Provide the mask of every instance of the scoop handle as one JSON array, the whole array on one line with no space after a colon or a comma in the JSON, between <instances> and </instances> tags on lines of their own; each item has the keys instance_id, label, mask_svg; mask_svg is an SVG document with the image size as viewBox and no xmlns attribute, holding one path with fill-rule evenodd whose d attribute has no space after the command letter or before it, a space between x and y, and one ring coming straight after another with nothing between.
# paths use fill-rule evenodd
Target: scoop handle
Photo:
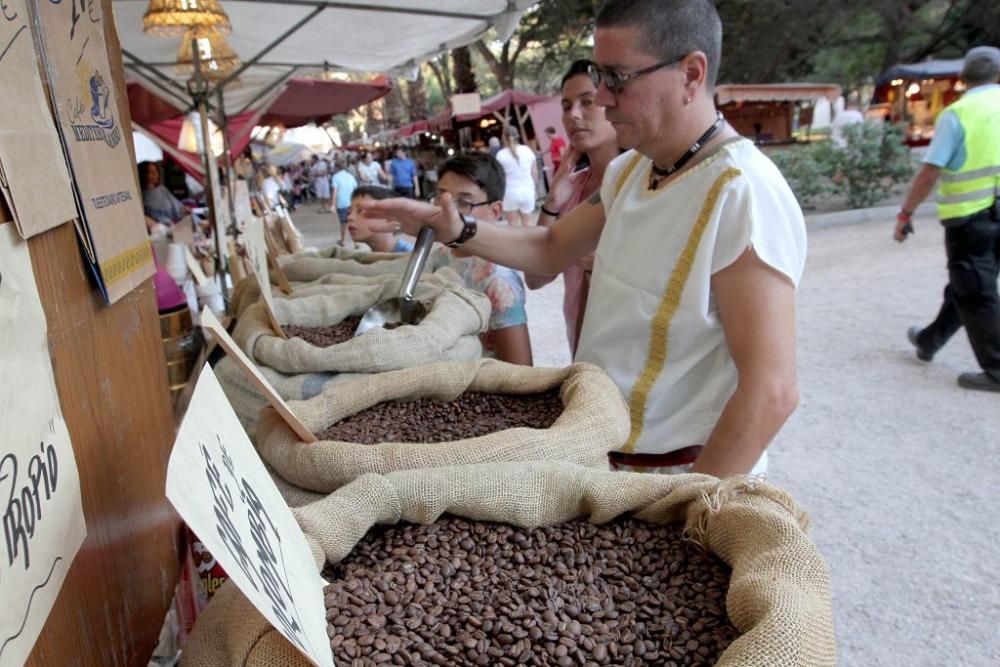
<instances>
[{"instance_id":1,"label":"scoop handle","mask_svg":"<svg viewBox=\"0 0 1000 667\"><path fill-rule=\"evenodd\" d=\"M431 249L434 235L433 228L429 226L425 226L420 230L415 244L402 278L399 295L401 299L412 300L415 287L425 265Z\"/></svg>"}]
</instances>

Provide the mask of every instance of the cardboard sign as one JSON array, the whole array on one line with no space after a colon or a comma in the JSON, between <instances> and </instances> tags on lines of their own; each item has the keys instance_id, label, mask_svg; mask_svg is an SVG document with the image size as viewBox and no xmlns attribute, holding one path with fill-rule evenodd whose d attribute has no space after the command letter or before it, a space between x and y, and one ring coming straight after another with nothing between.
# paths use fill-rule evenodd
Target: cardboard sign
<instances>
[{"instance_id":1,"label":"cardboard sign","mask_svg":"<svg viewBox=\"0 0 1000 667\"><path fill-rule=\"evenodd\" d=\"M123 127L104 35L105 21L114 19L103 15L101 2L56 1L35 2L37 35L49 85L50 100L57 115L57 126L72 178L79 219L78 230L91 267L106 301L112 304L155 273L153 257L144 222L142 198L138 190L135 168L127 144L130 127Z\"/></svg>"},{"instance_id":2,"label":"cardboard sign","mask_svg":"<svg viewBox=\"0 0 1000 667\"><path fill-rule=\"evenodd\" d=\"M202 370L170 458L167 474L166 495L188 525L220 563L232 581L270 623L311 662L322 667L335 666L327 634L322 580L303 534L246 435L208 364Z\"/></svg>"},{"instance_id":3,"label":"cardboard sign","mask_svg":"<svg viewBox=\"0 0 1000 667\"><path fill-rule=\"evenodd\" d=\"M244 236L245 247L255 276L256 276L270 324L277 335L284 339L288 338L282 329L274 313L273 300L268 269L268 252L265 237L264 221L258 217L248 225Z\"/></svg>"},{"instance_id":4,"label":"cardboard sign","mask_svg":"<svg viewBox=\"0 0 1000 667\"><path fill-rule=\"evenodd\" d=\"M247 181L238 178L234 183L234 200L235 220L236 224L244 226L249 225L254 216L250 200L249 190Z\"/></svg>"},{"instance_id":5,"label":"cardboard sign","mask_svg":"<svg viewBox=\"0 0 1000 667\"><path fill-rule=\"evenodd\" d=\"M87 533L81 502L79 476L67 427L62 417L49 354L46 321L34 279L27 244L18 238L14 224L0 224L0 535L0 665L21 665L26 661L56 599L71 564Z\"/></svg>"},{"instance_id":6,"label":"cardboard sign","mask_svg":"<svg viewBox=\"0 0 1000 667\"><path fill-rule=\"evenodd\" d=\"M205 307L201 315L201 325L209 331L217 343L221 345L241 370L251 381L303 442L318 442L316 436L298 420L282 397L275 390L257 368L253 362L243 351L227 332L211 310Z\"/></svg>"},{"instance_id":7,"label":"cardboard sign","mask_svg":"<svg viewBox=\"0 0 1000 667\"><path fill-rule=\"evenodd\" d=\"M0 186L21 235L27 238L72 220L76 217L76 204L60 140L47 103L36 60L29 13L24 0L2 0L0 15L0 77L5 92L0 97L0 116L3 120L3 130L0 134Z\"/></svg>"}]
</instances>

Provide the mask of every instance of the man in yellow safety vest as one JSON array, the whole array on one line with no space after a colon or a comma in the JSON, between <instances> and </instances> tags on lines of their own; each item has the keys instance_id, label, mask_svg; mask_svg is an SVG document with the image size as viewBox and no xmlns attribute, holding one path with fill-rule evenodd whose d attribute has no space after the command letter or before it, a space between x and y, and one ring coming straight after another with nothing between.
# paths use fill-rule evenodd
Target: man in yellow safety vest
<instances>
[{"instance_id":1,"label":"man in yellow safety vest","mask_svg":"<svg viewBox=\"0 0 1000 667\"><path fill-rule=\"evenodd\" d=\"M982 372L960 374L957 384L968 389L1000 392L1000 304L997 282L1000 265L1000 109L1000 49L984 46L971 49L965 56L961 77L968 89L962 98L945 109L938 118L932 142L898 216L894 238L902 243L912 230L912 212L939 180L937 207L939 218L944 226L949 278L944 294L944 303L936 319L925 328L912 327L907 334L920 360L929 361L960 327L964 326Z\"/></svg>"}]
</instances>

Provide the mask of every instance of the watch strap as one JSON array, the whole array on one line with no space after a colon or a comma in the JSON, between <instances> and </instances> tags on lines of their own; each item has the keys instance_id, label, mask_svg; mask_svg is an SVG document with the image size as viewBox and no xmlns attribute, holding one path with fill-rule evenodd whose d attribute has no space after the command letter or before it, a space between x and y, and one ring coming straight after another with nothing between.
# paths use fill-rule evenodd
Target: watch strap
<instances>
[{"instance_id":1,"label":"watch strap","mask_svg":"<svg viewBox=\"0 0 1000 667\"><path fill-rule=\"evenodd\" d=\"M462 231L458 237L450 242L445 243L446 247L457 248L475 236L478 230L478 222L476 218L470 215L462 215L463 225Z\"/></svg>"}]
</instances>

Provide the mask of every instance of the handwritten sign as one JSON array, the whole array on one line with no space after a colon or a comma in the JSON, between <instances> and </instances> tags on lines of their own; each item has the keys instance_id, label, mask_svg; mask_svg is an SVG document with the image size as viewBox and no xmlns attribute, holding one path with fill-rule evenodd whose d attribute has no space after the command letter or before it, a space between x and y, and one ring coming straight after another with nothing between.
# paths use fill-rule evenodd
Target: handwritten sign
<instances>
[{"instance_id":1,"label":"handwritten sign","mask_svg":"<svg viewBox=\"0 0 1000 667\"><path fill-rule=\"evenodd\" d=\"M114 303L154 273L153 257L144 222L142 198L138 190L135 168L126 143L127 126L124 130L104 35L106 18L99 0L47 0L35 2L40 51L49 83L50 100L56 112L57 125L73 182L80 224L78 229L91 266L106 301Z\"/></svg>"},{"instance_id":2,"label":"handwritten sign","mask_svg":"<svg viewBox=\"0 0 1000 667\"><path fill-rule=\"evenodd\" d=\"M0 601L0 665L20 665L26 660L54 603L71 564L87 533L81 503L79 476L69 435L62 417L48 350L45 318L34 280L27 244L19 239L13 224L0 224Z\"/></svg>"},{"instance_id":3,"label":"handwritten sign","mask_svg":"<svg viewBox=\"0 0 1000 667\"><path fill-rule=\"evenodd\" d=\"M27 238L72 220L76 217L76 205L62 147L46 99L36 61L29 12L24 0L0 0L0 79L3 83L4 94L0 96L0 116L3 120L4 131L0 132L0 187L22 236Z\"/></svg>"},{"instance_id":4,"label":"handwritten sign","mask_svg":"<svg viewBox=\"0 0 1000 667\"><path fill-rule=\"evenodd\" d=\"M272 294L268 269L268 250L265 235L264 220L256 217L247 227L244 237L248 257L257 280L270 324L277 335L283 338L287 338L275 315L273 298Z\"/></svg>"},{"instance_id":5,"label":"handwritten sign","mask_svg":"<svg viewBox=\"0 0 1000 667\"><path fill-rule=\"evenodd\" d=\"M201 315L201 326L206 328L216 342L221 345L241 370L245 374L292 429L304 442L318 442L316 436L297 418L283 399L260 372L252 361L232 338L209 308L205 307Z\"/></svg>"},{"instance_id":6,"label":"handwritten sign","mask_svg":"<svg viewBox=\"0 0 1000 667\"><path fill-rule=\"evenodd\" d=\"M334 663L327 633L322 581L302 532L242 428L209 365L205 366L198 380L191 403L178 434L168 466L166 495L178 512L227 572L233 582L269 622L316 666L332 667Z\"/></svg>"}]
</instances>

